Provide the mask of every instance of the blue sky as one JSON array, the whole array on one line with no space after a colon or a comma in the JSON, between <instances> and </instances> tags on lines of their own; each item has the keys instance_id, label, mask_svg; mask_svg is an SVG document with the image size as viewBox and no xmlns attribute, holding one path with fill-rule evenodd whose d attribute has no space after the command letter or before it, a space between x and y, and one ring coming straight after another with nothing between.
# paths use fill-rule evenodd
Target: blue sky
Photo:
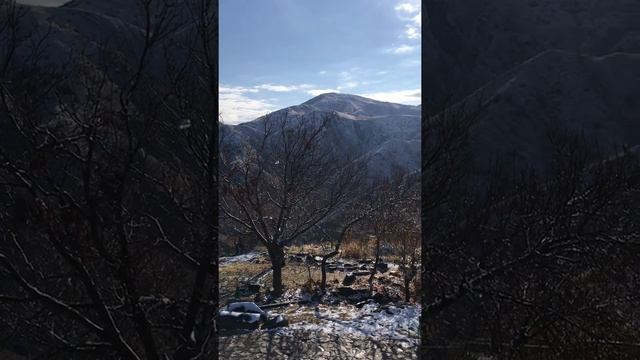
<instances>
[{"instance_id":1,"label":"blue sky","mask_svg":"<svg viewBox=\"0 0 640 360\"><path fill-rule=\"evenodd\" d=\"M223 122L232 124L251 120L270 111L301 103L321 93L336 92L355 94L380 100L415 105L420 104L421 73L420 50L421 19L420 0L219 0L220 30L219 36L220 62L220 109Z\"/></svg>"}]
</instances>

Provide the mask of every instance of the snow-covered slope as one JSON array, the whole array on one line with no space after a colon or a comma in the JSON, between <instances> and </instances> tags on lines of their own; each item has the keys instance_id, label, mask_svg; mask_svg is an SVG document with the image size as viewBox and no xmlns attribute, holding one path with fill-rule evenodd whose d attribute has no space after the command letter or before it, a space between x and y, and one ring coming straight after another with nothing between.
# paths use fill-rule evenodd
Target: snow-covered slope
<instances>
[{"instance_id":1,"label":"snow-covered slope","mask_svg":"<svg viewBox=\"0 0 640 360\"><path fill-rule=\"evenodd\" d=\"M477 122L470 135L471 145L470 153L477 172L485 173L496 159L517 168L532 167L541 172L548 171L552 161L551 128L567 130L596 142L606 157L614 148L631 147L640 143L640 21L640 2L635 0L594 1L590 0L494 0L478 1L452 0L426 0L423 5L428 18L424 36L423 58L425 75L429 80L423 90L434 116L449 105L462 106L471 111L481 109Z\"/></svg>"},{"instance_id":2,"label":"snow-covered slope","mask_svg":"<svg viewBox=\"0 0 640 360\"><path fill-rule=\"evenodd\" d=\"M378 101L358 96L346 94L327 93L315 97L300 105L284 108L268 115L276 118L287 116L293 118L319 119L324 116L333 116L326 133L325 141L339 154L346 157L368 159L369 163L369 172L372 177L388 176L395 167L413 172L418 170L420 162L420 123L421 109L417 106L404 105ZM223 151L240 144L250 144L259 139L263 122L266 117L261 117L253 121L234 126L224 125L221 130L222 146Z\"/></svg>"},{"instance_id":3,"label":"snow-covered slope","mask_svg":"<svg viewBox=\"0 0 640 360\"><path fill-rule=\"evenodd\" d=\"M618 51L638 54L638 33L640 29L640 2L636 0L612 0L604 1L582 0L487 0L479 1L457 0L425 0L423 6L428 18L424 29L425 45L423 49L424 74L428 80L423 91L431 102L431 110L445 99L460 100L496 77L542 52L551 49L559 49L571 52L596 56L602 56Z\"/></svg>"},{"instance_id":4,"label":"snow-covered slope","mask_svg":"<svg viewBox=\"0 0 640 360\"><path fill-rule=\"evenodd\" d=\"M640 144L640 97L640 54L616 53L600 57L588 56L579 56L573 53L557 50L549 50L538 55L496 78L462 101L467 104L481 104L481 110L471 135L472 152L478 171L488 170L490 161L497 159L522 168L530 166L542 172L550 170L553 148L549 135L554 129L567 130L597 144L604 155L613 152L616 145L619 149Z\"/></svg>"}]
</instances>

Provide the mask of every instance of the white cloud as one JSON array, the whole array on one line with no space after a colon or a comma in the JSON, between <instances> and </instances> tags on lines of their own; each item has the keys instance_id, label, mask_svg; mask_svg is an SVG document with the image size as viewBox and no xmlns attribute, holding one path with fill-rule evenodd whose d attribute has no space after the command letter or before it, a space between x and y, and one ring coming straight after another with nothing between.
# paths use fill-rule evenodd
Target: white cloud
<instances>
[{"instance_id":1,"label":"white cloud","mask_svg":"<svg viewBox=\"0 0 640 360\"><path fill-rule=\"evenodd\" d=\"M409 3L402 3L395 7L395 10L400 12L412 14L413 13L420 11L419 7L413 4Z\"/></svg>"},{"instance_id":2,"label":"white cloud","mask_svg":"<svg viewBox=\"0 0 640 360\"><path fill-rule=\"evenodd\" d=\"M412 105L419 105L421 102L421 89L414 89L412 90L405 90L382 92L371 93L363 94L358 94L361 96L372 99L380 101Z\"/></svg>"},{"instance_id":3,"label":"white cloud","mask_svg":"<svg viewBox=\"0 0 640 360\"><path fill-rule=\"evenodd\" d=\"M416 50L416 46L412 46L404 44L394 48L387 49L386 52L390 52L394 54L407 54L412 52Z\"/></svg>"},{"instance_id":4,"label":"white cloud","mask_svg":"<svg viewBox=\"0 0 640 360\"><path fill-rule=\"evenodd\" d=\"M404 2L396 6L395 9L399 18L403 21L407 22L403 36L408 39L415 40L420 39L421 35L421 11L420 4L416 1L410 1L408 2Z\"/></svg>"},{"instance_id":5,"label":"white cloud","mask_svg":"<svg viewBox=\"0 0 640 360\"><path fill-rule=\"evenodd\" d=\"M259 90L251 88L242 87L236 86L231 87L223 85L219 85L219 92L222 93L228 93L239 94L247 92L255 93L259 91Z\"/></svg>"},{"instance_id":6,"label":"white cloud","mask_svg":"<svg viewBox=\"0 0 640 360\"><path fill-rule=\"evenodd\" d=\"M278 110L277 106L264 99L253 99L246 96L245 93L255 93L259 91L253 88L233 87L221 85L219 88L219 99L220 111L223 122L229 124L236 124L252 120L273 111Z\"/></svg>"},{"instance_id":7,"label":"white cloud","mask_svg":"<svg viewBox=\"0 0 640 360\"><path fill-rule=\"evenodd\" d=\"M318 74L321 75L326 75L327 73L327 71L325 70L321 70L323 71L319 71Z\"/></svg>"},{"instance_id":8,"label":"white cloud","mask_svg":"<svg viewBox=\"0 0 640 360\"><path fill-rule=\"evenodd\" d=\"M280 85L266 84L262 84L254 87L256 89L265 90L275 92L290 92L295 90L298 88L295 86Z\"/></svg>"},{"instance_id":9,"label":"white cloud","mask_svg":"<svg viewBox=\"0 0 640 360\"><path fill-rule=\"evenodd\" d=\"M412 39L419 39L421 36L419 29L415 26L411 25L407 25L406 28L405 34L407 38Z\"/></svg>"},{"instance_id":10,"label":"white cloud","mask_svg":"<svg viewBox=\"0 0 640 360\"><path fill-rule=\"evenodd\" d=\"M341 90L347 88L354 88L358 86L360 84L357 82L351 81L353 82L347 82L338 86L338 90Z\"/></svg>"},{"instance_id":11,"label":"white cloud","mask_svg":"<svg viewBox=\"0 0 640 360\"><path fill-rule=\"evenodd\" d=\"M308 90L307 93L313 96L317 96L326 93L339 93L341 92L337 89L314 89L312 90Z\"/></svg>"},{"instance_id":12,"label":"white cloud","mask_svg":"<svg viewBox=\"0 0 640 360\"><path fill-rule=\"evenodd\" d=\"M263 84L252 87L256 91L260 90L264 90L274 92L288 92L307 89L313 88L314 86L309 84L289 85L282 85L266 84Z\"/></svg>"},{"instance_id":13,"label":"white cloud","mask_svg":"<svg viewBox=\"0 0 640 360\"><path fill-rule=\"evenodd\" d=\"M422 16L420 11L418 14L411 19L416 25L420 26L422 25L421 20Z\"/></svg>"}]
</instances>

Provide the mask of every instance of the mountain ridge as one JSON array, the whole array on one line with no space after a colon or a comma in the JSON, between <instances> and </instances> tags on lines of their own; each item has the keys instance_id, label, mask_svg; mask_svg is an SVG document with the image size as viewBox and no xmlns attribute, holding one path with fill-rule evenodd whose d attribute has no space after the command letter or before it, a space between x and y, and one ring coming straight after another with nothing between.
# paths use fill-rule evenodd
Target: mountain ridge
<instances>
[{"instance_id":1,"label":"mountain ridge","mask_svg":"<svg viewBox=\"0 0 640 360\"><path fill-rule=\"evenodd\" d=\"M324 142L332 146L335 153L368 161L368 171L371 178L390 176L396 167L413 173L420 168L420 132L421 110L419 106L407 105L384 102L349 94L327 93L316 96L300 104L283 108L248 122L235 125L221 125L221 151L224 152L233 147L237 148L242 144L253 144L260 138L262 124L266 119L285 117L294 118L319 119L326 116L330 117Z\"/></svg>"}]
</instances>

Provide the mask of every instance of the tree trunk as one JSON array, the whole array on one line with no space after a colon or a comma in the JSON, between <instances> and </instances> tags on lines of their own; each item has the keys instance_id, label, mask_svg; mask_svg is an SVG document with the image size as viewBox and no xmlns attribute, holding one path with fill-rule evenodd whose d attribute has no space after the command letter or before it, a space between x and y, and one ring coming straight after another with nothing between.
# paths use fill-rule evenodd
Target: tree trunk
<instances>
[{"instance_id":1,"label":"tree trunk","mask_svg":"<svg viewBox=\"0 0 640 360\"><path fill-rule=\"evenodd\" d=\"M282 265L278 263L273 263L272 269L273 269L272 275L273 279L272 286L273 284L273 292L276 296L282 294L283 290L282 277Z\"/></svg>"},{"instance_id":2,"label":"tree trunk","mask_svg":"<svg viewBox=\"0 0 640 360\"><path fill-rule=\"evenodd\" d=\"M321 282L320 291L321 295L324 295L326 287L326 262L327 258L326 257L322 259L321 266Z\"/></svg>"},{"instance_id":3,"label":"tree trunk","mask_svg":"<svg viewBox=\"0 0 640 360\"><path fill-rule=\"evenodd\" d=\"M416 275L417 270L415 266L416 265L410 265L408 269L404 266L403 267L404 279L405 301L408 302L410 301L410 285Z\"/></svg>"},{"instance_id":4,"label":"tree trunk","mask_svg":"<svg viewBox=\"0 0 640 360\"><path fill-rule=\"evenodd\" d=\"M321 266L321 283L320 287L321 295L324 295L326 288L326 277L327 279L326 270L326 262L331 258L338 254L340 252L337 250L339 247L339 242L337 246L336 245L336 250L322 257Z\"/></svg>"},{"instance_id":5,"label":"tree trunk","mask_svg":"<svg viewBox=\"0 0 640 360\"><path fill-rule=\"evenodd\" d=\"M272 280L273 292L275 295L279 295L283 293L282 273L282 269L285 265L284 247L279 245L274 244L269 247L268 251L269 255L272 265Z\"/></svg>"},{"instance_id":6,"label":"tree trunk","mask_svg":"<svg viewBox=\"0 0 640 360\"><path fill-rule=\"evenodd\" d=\"M405 301L408 303L410 300L410 283L411 279L409 277L405 277L404 285L405 289Z\"/></svg>"},{"instance_id":7,"label":"tree trunk","mask_svg":"<svg viewBox=\"0 0 640 360\"><path fill-rule=\"evenodd\" d=\"M380 237L376 236L376 247L375 260L374 262L372 271L368 281L369 283L369 291L373 293L373 284L374 278L376 273L380 258L380 246L381 244Z\"/></svg>"}]
</instances>

